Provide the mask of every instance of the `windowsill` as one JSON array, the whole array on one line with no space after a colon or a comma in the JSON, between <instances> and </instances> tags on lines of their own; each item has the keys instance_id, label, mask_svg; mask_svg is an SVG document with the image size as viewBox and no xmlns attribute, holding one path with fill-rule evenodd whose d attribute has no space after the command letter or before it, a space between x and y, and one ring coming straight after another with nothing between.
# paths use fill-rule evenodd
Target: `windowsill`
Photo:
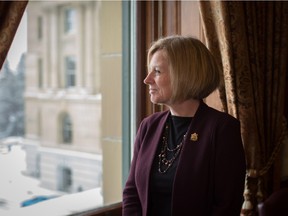
<instances>
[{"instance_id":1,"label":"windowsill","mask_svg":"<svg viewBox=\"0 0 288 216\"><path fill-rule=\"evenodd\" d=\"M82 212L81 215L84 216L108 216L106 215L115 216L122 216L122 202L117 202L119 203L116 203L106 206L95 209L90 210L86 212Z\"/></svg>"}]
</instances>

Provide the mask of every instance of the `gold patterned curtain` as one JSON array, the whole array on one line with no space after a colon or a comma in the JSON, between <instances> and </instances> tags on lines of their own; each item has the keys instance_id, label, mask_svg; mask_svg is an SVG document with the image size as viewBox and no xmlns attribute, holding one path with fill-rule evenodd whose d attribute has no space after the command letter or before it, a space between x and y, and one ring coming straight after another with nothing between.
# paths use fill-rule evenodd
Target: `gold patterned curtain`
<instances>
[{"instance_id":1,"label":"gold patterned curtain","mask_svg":"<svg viewBox=\"0 0 288 216\"><path fill-rule=\"evenodd\" d=\"M257 203L262 201L280 185L280 177L277 173L278 168L274 163L277 157L287 129L284 116L285 91L287 71L288 27L288 2L276 1L200 1L200 11L203 24L204 34L208 47L218 59L223 68L223 84L219 90L225 111L239 119L241 123L242 137L246 154L247 172L244 196L245 200L241 211L241 215L256 215Z\"/></svg>"},{"instance_id":2,"label":"gold patterned curtain","mask_svg":"<svg viewBox=\"0 0 288 216\"><path fill-rule=\"evenodd\" d=\"M28 1L1 1L0 4L0 70L5 60L9 49L11 45L21 19L27 5Z\"/></svg>"}]
</instances>

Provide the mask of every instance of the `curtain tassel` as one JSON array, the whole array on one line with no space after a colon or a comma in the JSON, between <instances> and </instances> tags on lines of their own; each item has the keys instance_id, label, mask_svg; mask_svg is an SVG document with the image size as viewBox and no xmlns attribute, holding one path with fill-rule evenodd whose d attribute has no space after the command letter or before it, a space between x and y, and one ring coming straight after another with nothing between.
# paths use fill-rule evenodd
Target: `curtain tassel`
<instances>
[{"instance_id":1,"label":"curtain tassel","mask_svg":"<svg viewBox=\"0 0 288 216\"><path fill-rule=\"evenodd\" d=\"M243 194L244 198L244 203L243 201L241 212L241 216L245 216L250 215L251 211L252 213L253 207L252 203L250 199L251 199L251 193L248 187L247 178L248 178L246 174L245 185L245 189Z\"/></svg>"}]
</instances>

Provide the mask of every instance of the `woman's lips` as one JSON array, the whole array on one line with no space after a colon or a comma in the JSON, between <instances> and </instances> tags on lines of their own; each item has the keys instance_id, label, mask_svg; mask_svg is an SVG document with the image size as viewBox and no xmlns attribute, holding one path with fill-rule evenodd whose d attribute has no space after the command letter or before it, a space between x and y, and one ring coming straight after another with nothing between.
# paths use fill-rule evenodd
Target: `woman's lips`
<instances>
[{"instance_id":1,"label":"woman's lips","mask_svg":"<svg viewBox=\"0 0 288 216\"><path fill-rule=\"evenodd\" d=\"M149 89L149 94L153 94L154 93L158 91L155 89Z\"/></svg>"}]
</instances>

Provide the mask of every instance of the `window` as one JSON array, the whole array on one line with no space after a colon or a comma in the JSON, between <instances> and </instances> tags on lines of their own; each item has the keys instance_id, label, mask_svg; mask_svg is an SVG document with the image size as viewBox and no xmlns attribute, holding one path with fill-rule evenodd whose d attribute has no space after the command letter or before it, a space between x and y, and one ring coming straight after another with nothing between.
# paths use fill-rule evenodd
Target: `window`
<instances>
[{"instance_id":1,"label":"window","mask_svg":"<svg viewBox=\"0 0 288 216\"><path fill-rule=\"evenodd\" d=\"M75 82L76 66L76 61L75 56L67 56L65 59L65 67L66 83L66 87L71 87L75 86Z\"/></svg>"},{"instance_id":2,"label":"window","mask_svg":"<svg viewBox=\"0 0 288 216\"><path fill-rule=\"evenodd\" d=\"M42 16L38 16L37 21L37 25L38 33L37 31L38 35L38 39L41 40L43 35L43 21Z\"/></svg>"},{"instance_id":3,"label":"window","mask_svg":"<svg viewBox=\"0 0 288 216\"><path fill-rule=\"evenodd\" d=\"M43 65L42 60L40 57L38 60L38 87L41 88L43 87Z\"/></svg>"},{"instance_id":4,"label":"window","mask_svg":"<svg viewBox=\"0 0 288 216\"><path fill-rule=\"evenodd\" d=\"M76 11L73 9L70 8L65 10L64 21L64 29L65 33L70 33L75 31L76 25Z\"/></svg>"},{"instance_id":5,"label":"window","mask_svg":"<svg viewBox=\"0 0 288 216\"><path fill-rule=\"evenodd\" d=\"M59 167L58 172L58 178L59 176L58 185L58 190L66 192L70 192L72 184L72 172L70 168L68 167ZM80 185L79 187L81 187Z\"/></svg>"},{"instance_id":6,"label":"window","mask_svg":"<svg viewBox=\"0 0 288 216\"><path fill-rule=\"evenodd\" d=\"M5 204L0 203L0 215L8 213L16 208L18 215L25 215L26 208L19 208L24 201L33 200L33 197L43 195L47 197L52 195L61 204L55 208L50 200L41 201L42 205L49 206L49 214L53 215L56 210L70 214L100 207L121 201L122 195L122 124L124 120L129 124L129 120L122 115L122 107L124 99L122 92L122 59L122 29L122 1L30 1L26 10L27 22L27 39L20 37L21 43L28 40L28 49L20 51L26 55L24 78L25 87L22 91L24 101L22 110L25 115L25 126L23 134L18 134L16 138L6 134L0 142L0 169L1 175L8 170L2 165L12 161L13 167L19 179L10 181L8 174L0 179L1 187L10 189L0 191L1 198ZM70 198L85 196L85 203L81 202L71 206ZM21 198L14 200L10 199L12 189L14 195ZM36 202L28 209L38 208ZM125 79L126 85L130 84L129 79ZM81 26L81 30L76 28L76 24ZM10 76L14 72L8 68ZM5 106L1 101L0 108ZM8 205L15 202L15 206Z\"/></svg>"},{"instance_id":7,"label":"window","mask_svg":"<svg viewBox=\"0 0 288 216\"><path fill-rule=\"evenodd\" d=\"M63 143L67 144L71 144L72 142L72 123L69 115L68 114L64 114L62 117L61 121L62 125L61 123L62 128L61 126L62 131L61 136L62 134L62 139Z\"/></svg>"}]
</instances>

